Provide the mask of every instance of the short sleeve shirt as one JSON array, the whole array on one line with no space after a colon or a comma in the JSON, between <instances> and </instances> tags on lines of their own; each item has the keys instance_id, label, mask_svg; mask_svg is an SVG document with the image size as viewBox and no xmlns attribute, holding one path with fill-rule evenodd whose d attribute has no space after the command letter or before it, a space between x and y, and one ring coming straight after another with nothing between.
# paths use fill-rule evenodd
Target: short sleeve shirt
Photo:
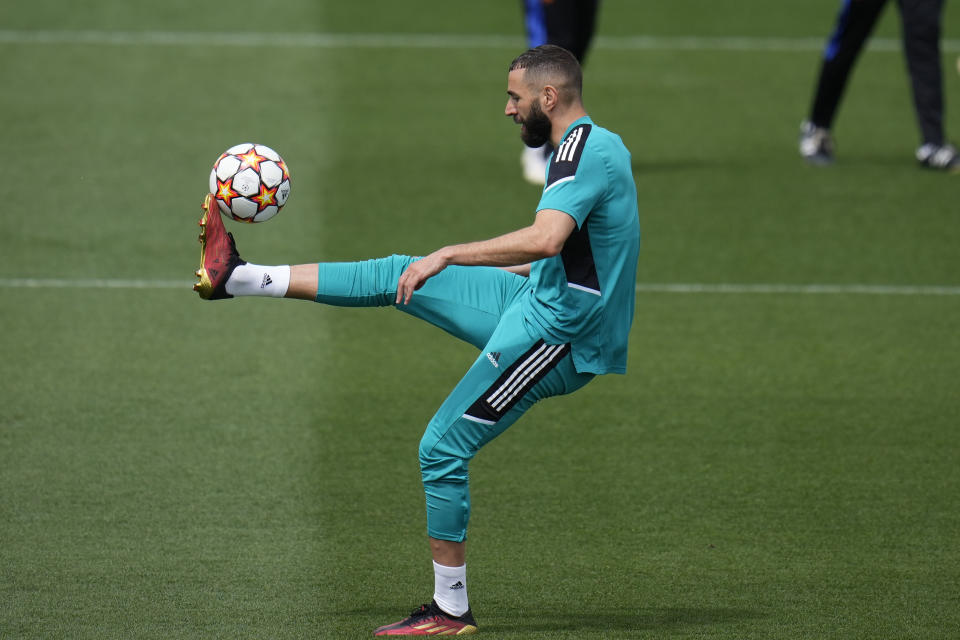
<instances>
[{"instance_id":1,"label":"short sleeve shirt","mask_svg":"<svg viewBox=\"0 0 960 640\"><path fill-rule=\"evenodd\" d=\"M579 373L624 373L626 368L628 337L633 318L640 237L636 186L633 178L630 155L619 136L594 124L588 116L571 123L549 161L545 185L537 210L551 209L566 213L576 221L576 227L559 255L537 261L531 265L529 294L523 300L524 317L546 340L570 344L574 363Z\"/></svg>"}]
</instances>

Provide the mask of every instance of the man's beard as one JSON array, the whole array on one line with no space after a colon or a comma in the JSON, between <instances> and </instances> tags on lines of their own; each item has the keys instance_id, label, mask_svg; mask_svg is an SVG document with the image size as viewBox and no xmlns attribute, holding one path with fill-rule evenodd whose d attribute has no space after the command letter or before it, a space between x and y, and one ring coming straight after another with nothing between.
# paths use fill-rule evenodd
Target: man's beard
<instances>
[{"instance_id":1,"label":"man's beard","mask_svg":"<svg viewBox=\"0 0 960 640\"><path fill-rule=\"evenodd\" d=\"M552 128L551 120L543 113L538 102L534 102L531 107L529 116L522 121L521 136L522 141L529 147L534 148L541 147L549 141Z\"/></svg>"}]
</instances>

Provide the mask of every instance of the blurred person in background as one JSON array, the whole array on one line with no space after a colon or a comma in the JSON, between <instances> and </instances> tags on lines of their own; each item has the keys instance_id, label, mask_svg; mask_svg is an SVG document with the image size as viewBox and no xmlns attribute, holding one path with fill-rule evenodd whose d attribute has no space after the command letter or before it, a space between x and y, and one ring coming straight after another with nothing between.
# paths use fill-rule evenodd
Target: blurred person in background
<instances>
[{"instance_id":1,"label":"blurred person in background","mask_svg":"<svg viewBox=\"0 0 960 640\"><path fill-rule=\"evenodd\" d=\"M921 166L937 170L960 171L960 157L955 147L946 140L943 122L944 103L940 43L943 0L896 0L901 17L903 45L912 89L913 103L920 131L920 144L915 155ZM808 119L802 123L799 145L800 154L811 165L828 165L834 161L834 145L831 128L854 65L887 2L883 0L843 0L835 28L826 45Z\"/></svg>"},{"instance_id":2,"label":"blurred person in background","mask_svg":"<svg viewBox=\"0 0 960 640\"><path fill-rule=\"evenodd\" d=\"M571 52L582 66L594 35L600 0L523 0L525 26L529 47L533 48L546 44L557 45ZM524 180L535 185L543 185L545 181L546 165L553 148L551 144L547 143L541 147L535 148L524 147L521 158Z\"/></svg>"}]
</instances>

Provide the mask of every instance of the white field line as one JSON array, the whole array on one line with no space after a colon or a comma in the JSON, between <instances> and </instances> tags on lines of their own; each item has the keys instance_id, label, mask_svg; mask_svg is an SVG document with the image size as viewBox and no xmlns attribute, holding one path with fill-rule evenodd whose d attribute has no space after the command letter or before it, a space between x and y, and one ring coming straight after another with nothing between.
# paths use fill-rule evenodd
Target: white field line
<instances>
[{"instance_id":1,"label":"white field line","mask_svg":"<svg viewBox=\"0 0 960 640\"><path fill-rule=\"evenodd\" d=\"M960 296L960 286L902 285L825 284L723 284L639 283L636 287L637 293L726 294L777 294L800 295L844 295L903 296Z\"/></svg>"},{"instance_id":2,"label":"white field line","mask_svg":"<svg viewBox=\"0 0 960 640\"><path fill-rule=\"evenodd\" d=\"M156 31L52 30L0 30L0 44L73 45L112 45L219 46L318 48L450 49L520 48L526 44L521 36L500 35L355 33L306 33ZM617 50L652 50L809 52L822 50L827 36L814 38L763 37L639 36L598 36L594 43L595 48ZM873 38L868 45L868 49L880 51L900 51L900 41L893 38ZM944 53L960 52L960 40L942 40L941 47Z\"/></svg>"},{"instance_id":3,"label":"white field line","mask_svg":"<svg viewBox=\"0 0 960 640\"><path fill-rule=\"evenodd\" d=\"M797 295L848 295L899 296L960 296L960 286L831 284L788 284L686 283L639 283L636 287L637 293L712 294L740 294L755 295L774 294ZM141 289L145 290L180 289L190 292L193 281L137 279L76 279L54 278L49 279L29 278L0 278L0 288L31 289Z\"/></svg>"},{"instance_id":4,"label":"white field line","mask_svg":"<svg viewBox=\"0 0 960 640\"><path fill-rule=\"evenodd\" d=\"M0 279L0 288L19 288L32 289L39 288L62 289L172 289L183 288L189 291L193 283L189 281L134 279L67 279L55 278L49 279L27 278L13 278L11 279Z\"/></svg>"}]
</instances>

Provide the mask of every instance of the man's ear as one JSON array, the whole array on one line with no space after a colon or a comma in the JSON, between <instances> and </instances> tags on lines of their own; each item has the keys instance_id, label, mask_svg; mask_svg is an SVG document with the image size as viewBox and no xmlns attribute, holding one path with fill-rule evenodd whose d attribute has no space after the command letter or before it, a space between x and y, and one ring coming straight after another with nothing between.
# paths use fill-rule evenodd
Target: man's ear
<instances>
[{"instance_id":1,"label":"man's ear","mask_svg":"<svg viewBox=\"0 0 960 640\"><path fill-rule=\"evenodd\" d=\"M559 99L559 93L556 87L549 85L545 85L541 93L542 109L544 112L548 112L557 106Z\"/></svg>"}]
</instances>

